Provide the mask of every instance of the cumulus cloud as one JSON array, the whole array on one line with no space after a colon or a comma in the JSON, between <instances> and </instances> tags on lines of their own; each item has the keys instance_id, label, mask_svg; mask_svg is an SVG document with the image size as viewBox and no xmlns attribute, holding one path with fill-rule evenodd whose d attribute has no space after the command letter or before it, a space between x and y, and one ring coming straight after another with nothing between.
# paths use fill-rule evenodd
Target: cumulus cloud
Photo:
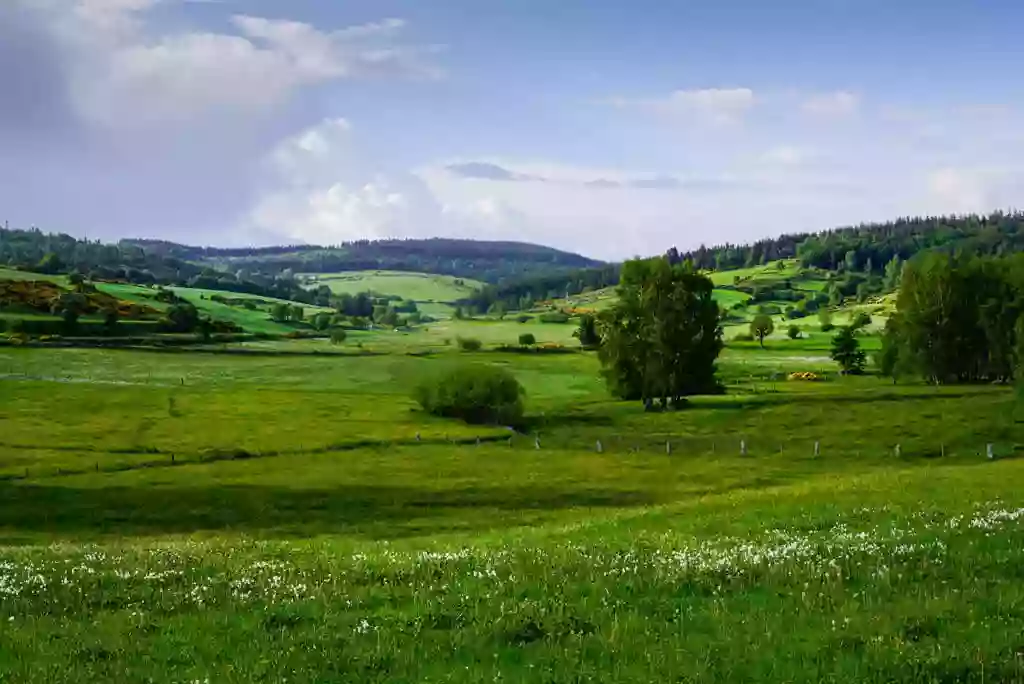
<instances>
[{"instance_id":1,"label":"cumulus cloud","mask_svg":"<svg viewBox=\"0 0 1024 684\"><path fill-rule=\"evenodd\" d=\"M0 108L0 137L9 160L0 170L0 201L12 222L109 238L131 235L149 235L215 243L248 238L225 232L255 199L260 161L285 131L312 114L295 106L303 93L342 80L425 78L439 75L431 60L437 49L403 41L408 29L402 20L390 19L332 30L304 23L242 15L224 17L227 29L207 30L188 23L182 0L10 0L0 3L0 90L7 101L16 96L20 106ZM361 207L387 206L393 191L372 183L362 184Z\"/></svg>"},{"instance_id":2,"label":"cumulus cloud","mask_svg":"<svg viewBox=\"0 0 1024 684\"><path fill-rule=\"evenodd\" d=\"M264 159L263 195L250 212L247 222L263 234L274 234L288 240L320 244L334 244L353 239L424 236L436 234L440 224L441 207L420 180L411 173L377 168L359 154L352 140L352 127L345 119L327 119L282 141Z\"/></svg>"}]
</instances>

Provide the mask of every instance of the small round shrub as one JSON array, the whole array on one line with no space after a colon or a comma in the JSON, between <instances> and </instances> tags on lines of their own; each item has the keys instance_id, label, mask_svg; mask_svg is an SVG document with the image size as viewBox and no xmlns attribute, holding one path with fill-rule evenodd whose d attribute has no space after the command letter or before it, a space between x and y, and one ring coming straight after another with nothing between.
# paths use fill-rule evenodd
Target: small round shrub
<instances>
[{"instance_id":1,"label":"small round shrub","mask_svg":"<svg viewBox=\"0 0 1024 684\"><path fill-rule=\"evenodd\" d=\"M525 333L520 335L519 336L518 341L521 346L531 346L536 344L536 340L535 336L531 333Z\"/></svg>"},{"instance_id":2,"label":"small round shrub","mask_svg":"<svg viewBox=\"0 0 1024 684\"><path fill-rule=\"evenodd\" d=\"M802 335L802 331L798 326L794 325L790 325L787 331L788 337L794 340L799 339Z\"/></svg>"},{"instance_id":3,"label":"small round shrub","mask_svg":"<svg viewBox=\"0 0 1024 684\"><path fill-rule=\"evenodd\" d=\"M479 351L482 347L482 344L480 340L475 338L465 338L459 337L457 340L459 346L462 351L471 352Z\"/></svg>"},{"instance_id":4,"label":"small round shrub","mask_svg":"<svg viewBox=\"0 0 1024 684\"><path fill-rule=\"evenodd\" d=\"M523 400L524 391L512 373L504 368L480 364L463 364L448 370L437 377L428 379L416 388L414 397L424 410L436 416L460 419L471 424L495 424L515 426L521 423L524 411Z\"/></svg>"},{"instance_id":5,"label":"small round shrub","mask_svg":"<svg viewBox=\"0 0 1024 684\"><path fill-rule=\"evenodd\" d=\"M341 328L333 328L330 332L330 340L331 344L338 345L344 343L347 337L347 334L345 330Z\"/></svg>"}]
</instances>

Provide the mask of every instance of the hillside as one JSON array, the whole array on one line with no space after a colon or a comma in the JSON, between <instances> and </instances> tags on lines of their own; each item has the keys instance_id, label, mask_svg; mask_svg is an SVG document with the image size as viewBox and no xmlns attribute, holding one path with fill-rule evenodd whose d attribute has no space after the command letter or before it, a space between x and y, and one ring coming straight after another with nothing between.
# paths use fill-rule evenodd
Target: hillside
<instances>
[{"instance_id":1,"label":"hillside","mask_svg":"<svg viewBox=\"0 0 1024 684\"><path fill-rule=\"evenodd\" d=\"M906 218L889 222L833 229L812 234L788 234L743 245L726 244L681 252L674 247L667 251L670 259L691 261L697 268L713 274L717 285L759 297L751 288L756 284L748 276L785 262L792 275L792 268L816 269L822 277L810 280L834 307L850 297L862 302L871 297L879 297L894 291L902 264L922 253L936 251L977 255L993 255L1021 251L1024 247L1024 212L996 213L988 215ZM507 311L530 308L538 301L580 296L617 284L620 272L618 264L605 264L598 267L516 278L489 285L460 303L480 313L499 307Z\"/></svg>"},{"instance_id":2,"label":"hillside","mask_svg":"<svg viewBox=\"0 0 1024 684\"><path fill-rule=\"evenodd\" d=\"M597 266L601 262L575 254L533 244L507 241L485 241L433 238L420 240L402 240L356 241L333 247L306 245L226 249L188 246L162 241L138 240L123 240L120 244L130 248L136 248L161 257L186 261L226 271L242 271L272 275L284 272L326 273L351 271L380 270L422 272L495 282L503 279Z\"/></svg>"}]
</instances>

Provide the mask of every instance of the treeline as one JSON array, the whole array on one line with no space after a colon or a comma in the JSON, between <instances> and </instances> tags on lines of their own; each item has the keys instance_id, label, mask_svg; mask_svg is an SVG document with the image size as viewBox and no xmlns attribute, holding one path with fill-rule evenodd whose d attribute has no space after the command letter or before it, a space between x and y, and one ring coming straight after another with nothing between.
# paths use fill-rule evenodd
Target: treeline
<instances>
[{"instance_id":1,"label":"treeline","mask_svg":"<svg viewBox=\"0 0 1024 684\"><path fill-rule=\"evenodd\" d=\"M99 279L115 279L144 284L179 282L200 274L203 268L169 256L148 253L144 249L129 245L117 245L78 239L69 235L45 233L37 229L27 230L0 228L0 263L12 267L50 274L77 272L84 274L93 273Z\"/></svg>"},{"instance_id":2,"label":"treeline","mask_svg":"<svg viewBox=\"0 0 1024 684\"><path fill-rule=\"evenodd\" d=\"M1024 254L1001 257L979 257L930 252L910 262L904 268L897 300L897 313L888 321L879 358L880 370L894 378L904 375L917 375L935 383L976 382L1007 382L1015 378L1021 381L1024 368Z\"/></svg>"},{"instance_id":3,"label":"treeline","mask_svg":"<svg viewBox=\"0 0 1024 684\"><path fill-rule=\"evenodd\" d=\"M215 266L224 270L240 270L275 275L287 272L325 273L364 270L390 270L434 273L475 279L491 282L533 274L546 274L593 266L602 263L579 255L529 243L481 241L436 238L430 239L363 240L343 243L337 246L292 246L224 249L186 246L164 241L130 240L120 243L139 247L161 255Z\"/></svg>"},{"instance_id":4,"label":"treeline","mask_svg":"<svg viewBox=\"0 0 1024 684\"><path fill-rule=\"evenodd\" d=\"M1015 211L976 215L902 218L887 222L840 228L816 233L790 234L741 246L729 244L677 253L680 258L692 261L696 268L704 270L728 270L763 265L779 259L798 258L804 267L815 267L833 271L856 272L885 277L887 265L894 260L904 261L923 251L935 250L980 255L1000 255L1024 250L1024 212Z\"/></svg>"},{"instance_id":5,"label":"treeline","mask_svg":"<svg viewBox=\"0 0 1024 684\"><path fill-rule=\"evenodd\" d=\"M582 269L564 273L552 273L526 278L515 279L496 285L488 285L478 290L470 296L459 301L459 305L475 313L530 309L536 302L568 297L618 284L620 275L621 266L617 264L609 264L596 268Z\"/></svg>"}]
</instances>

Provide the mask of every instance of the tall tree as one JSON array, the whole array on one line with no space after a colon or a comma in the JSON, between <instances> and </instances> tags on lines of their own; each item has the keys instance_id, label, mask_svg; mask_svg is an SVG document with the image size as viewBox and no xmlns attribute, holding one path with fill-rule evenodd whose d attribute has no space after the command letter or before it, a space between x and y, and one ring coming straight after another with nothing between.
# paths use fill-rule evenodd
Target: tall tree
<instances>
[{"instance_id":1,"label":"tall tree","mask_svg":"<svg viewBox=\"0 0 1024 684\"><path fill-rule=\"evenodd\" d=\"M597 320L593 315L587 314L580 315L580 321L578 329L573 333L573 337L577 338L584 349L593 349L599 346L601 341L597 328Z\"/></svg>"},{"instance_id":2,"label":"tall tree","mask_svg":"<svg viewBox=\"0 0 1024 684\"><path fill-rule=\"evenodd\" d=\"M856 328L848 325L840 328L833 338L831 348L831 358L839 364L844 374L859 374L863 372L865 361L865 353L860 347L859 341L856 336Z\"/></svg>"},{"instance_id":3,"label":"tall tree","mask_svg":"<svg viewBox=\"0 0 1024 684\"><path fill-rule=\"evenodd\" d=\"M616 306L603 314L600 321L603 339L599 352L605 378L613 394L626 399L640 399L648 409L658 400L662 407L681 406L689 395L721 391L716 376L716 360L722 348L719 307L712 297L713 285L709 279L695 271L690 263L672 264L667 256L653 259L628 261L623 265Z\"/></svg>"},{"instance_id":4,"label":"tall tree","mask_svg":"<svg viewBox=\"0 0 1024 684\"><path fill-rule=\"evenodd\" d=\"M759 314L750 322L750 334L758 339L761 347L764 348L764 339L774 332L774 323L772 317L766 314Z\"/></svg>"}]
</instances>

